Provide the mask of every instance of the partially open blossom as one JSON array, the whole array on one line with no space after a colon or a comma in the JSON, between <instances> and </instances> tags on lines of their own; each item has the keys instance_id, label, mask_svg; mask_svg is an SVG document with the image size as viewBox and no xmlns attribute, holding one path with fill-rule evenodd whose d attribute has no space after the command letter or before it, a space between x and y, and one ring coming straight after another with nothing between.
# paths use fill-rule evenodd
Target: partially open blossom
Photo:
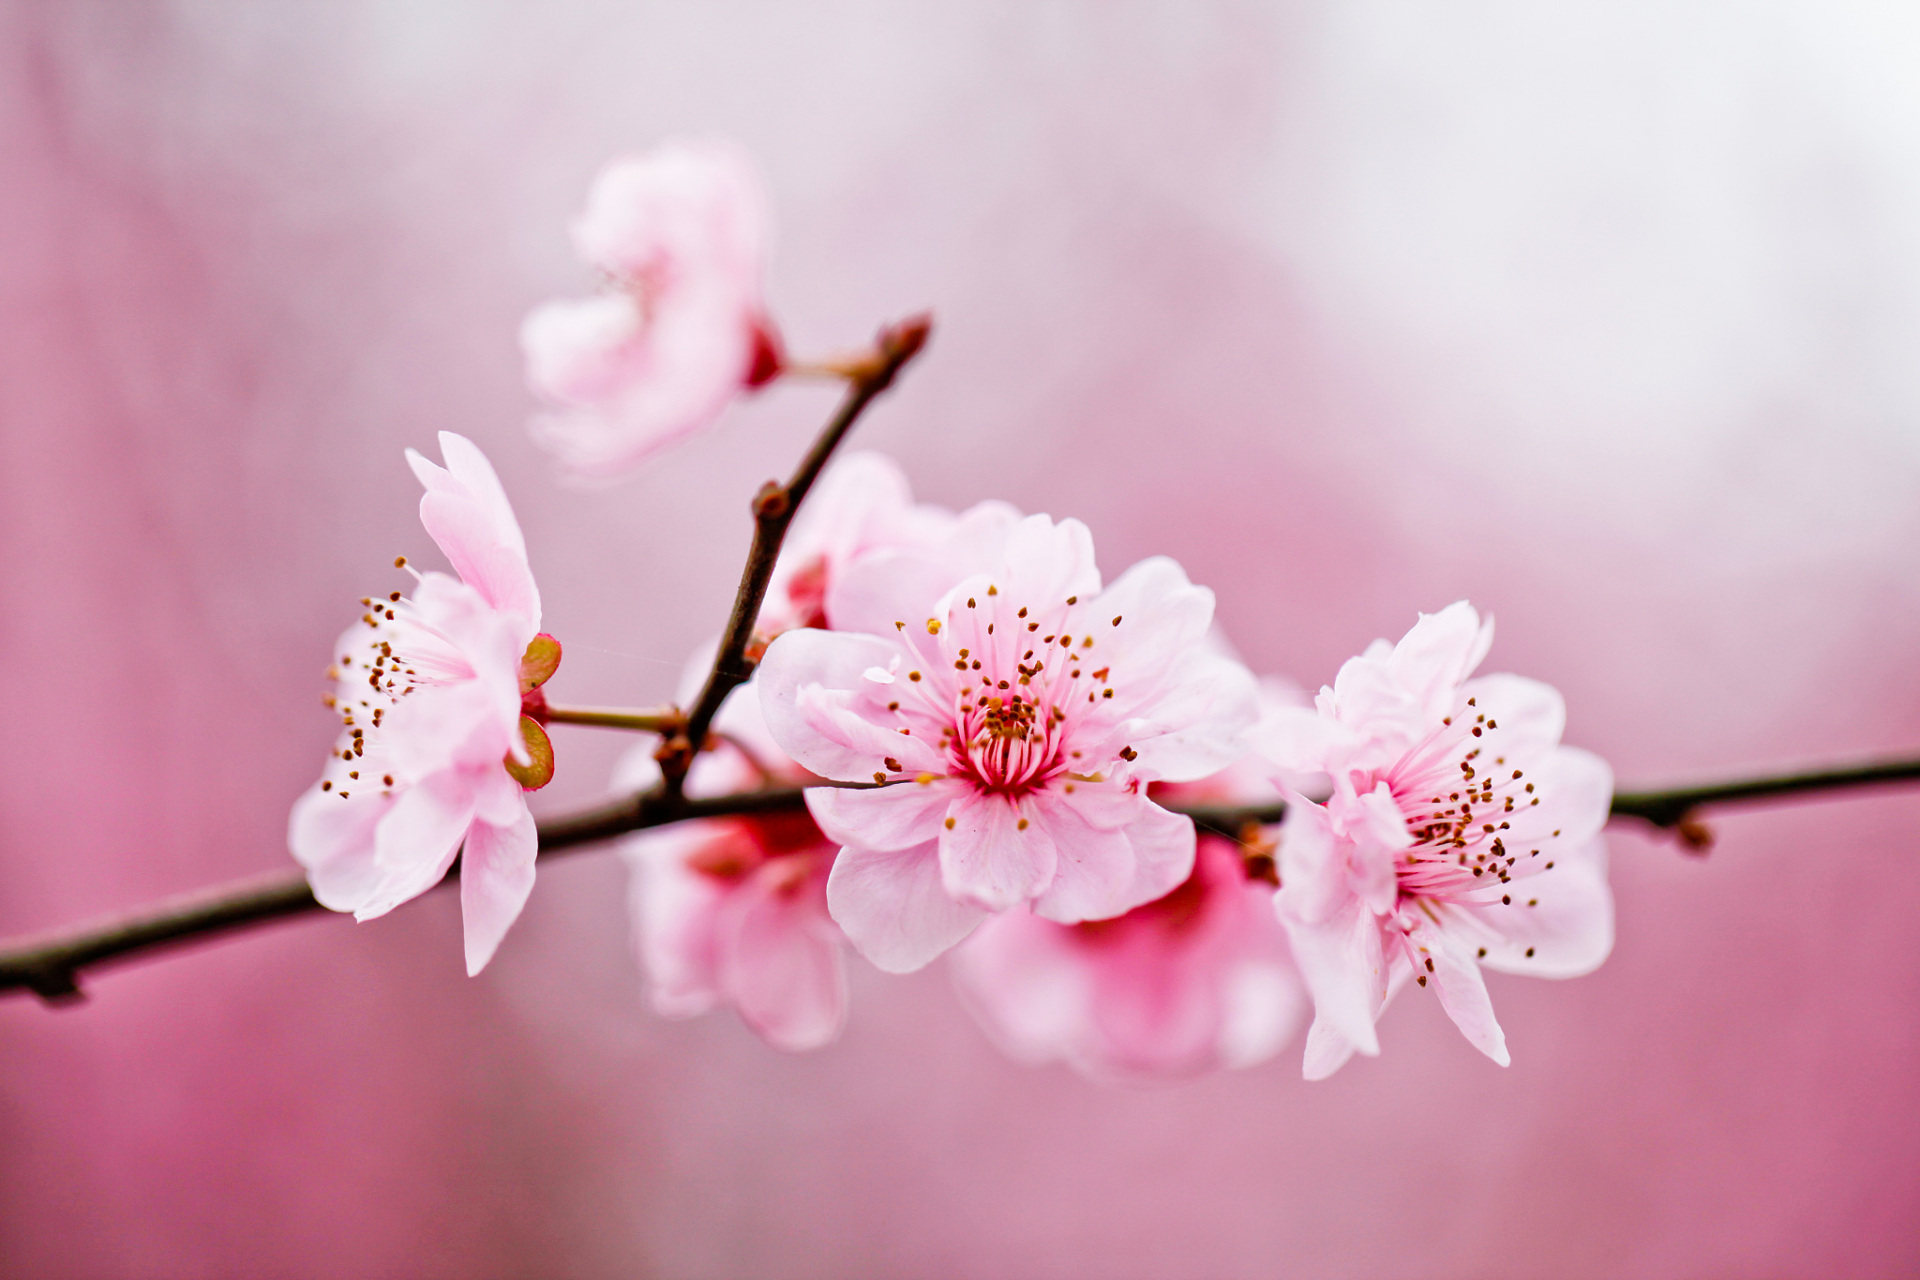
<instances>
[{"instance_id":1,"label":"partially open blossom","mask_svg":"<svg viewBox=\"0 0 1920 1280\"><path fill-rule=\"evenodd\" d=\"M433 887L459 855L468 972L481 970L520 911L533 885L537 837L523 792L545 784L552 772L552 751L538 722L522 712L543 707L538 688L559 664L559 645L539 631L542 610L520 530L497 477L481 450L460 435L442 432L444 469L409 449L407 459L426 490L420 502L421 521L460 576L419 572L414 593L362 600L363 615L337 643L330 701L344 725L322 779L294 804L288 840L322 905L368 920Z\"/></svg>"},{"instance_id":2,"label":"partially open blossom","mask_svg":"<svg viewBox=\"0 0 1920 1280\"><path fill-rule=\"evenodd\" d=\"M1613 941L1613 908L1600 832L1611 802L1612 773L1599 757L1560 744L1565 714L1561 696L1545 684L1511 675L1472 676L1491 644L1492 626L1463 601L1419 621L1396 646L1381 640L1342 667L1333 686L1320 691L1315 710L1280 715L1263 727L1261 752L1283 769L1326 774L1332 793L1323 805L1292 796L1282 836L1277 906L1316 1008L1305 1056L1305 1075L1322 1079L1357 1052L1378 1053L1375 1023L1386 1003L1408 978L1432 990L1470 1043L1504 1066L1510 1059L1480 969L1565 978L1589 972L1606 959Z\"/></svg>"},{"instance_id":3,"label":"partially open blossom","mask_svg":"<svg viewBox=\"0 0 1920 1280\"><path fill-rule=\"evenodd\" d=\"M768 224L763 195L753 164L733 147L715 142L678 141L606 164L592 185L585 211L571 227L576 252L605 277L607 289L594 297L549 302L529 313L520 331L530 385L553 406L533 422L534 437L576 475L609 476L632 466L651 452L714 421L738 391L777 376L782 360L762 299Z\"/></svg>"},{"instance_id":4,"label":"partially open blossom","mask_svg":"<svg viewBox=\"0 0 1920 1280\"><path fill-rule=\"evenodd\" d=\"M1110 920L1058 925L1021 908L990 919L952 953L950 962L964 1003L1009 1055L1032 1062L1062 1061L1093 1078L1154 1078L1253 1065L1275 1055L1303 1023L1308 1004L1273 906L1271 845L1258 838L1252 846L1202 831L1192 874L1169 894ZM1155 798L1252 804L1278 799L1280 793L1251 770L1236 768L1198 783L1157 785Z\"/></svg>"},{"instance_id":5,"label":"partially open blossom","mask_svg":"<svg viewBox=\"0 0 1920 1280\"><path fill-rule=\"evenodd\" d=\"M636 948L655 1010L664 1016L688 1018L724 1002L769 1043L792 1052L817 1048L835 1039L846 1021L847 996L841 933L828 916L825 883L836 851L805 812L694 821L636 834L621 844L632 871L631 902ZM767 737L759 713L757 688L737 688L715 719L722 743L697 757L686 781L689 795L716 795L805 778ZM632 793L648 789L660 779L651 742L630 751L615 774L615 788Z\"/></svg>"},{"instance_id":6,"label":"partially open blossom","mask_svg":"<svg viewBox=\"0 0 1920 1280\"><path fill-rule=\"evenodd\" d=\"M768 636L799 627L828 628L834 624L826 609L833 589L847 570L863 559L882 552L927 552L949 537L957 519L945 508L913 502L907 479L893 461L877 453L859 452L839 456L820 477L785 538L762 608L760 627Z\"/></svg>"},{"instance_id":7,"label":"partially open blossom","mask_svg":"<svg viewBox=\"0 0 1920 1280\"><path fill-rule=\"evenodd\" d=\"M1243 667L1201 646L1212 617L1213 597L1166 558L1143 561L1103 590L1086 527L991 507L968 514L934 553L875 555L849 569L826 604L838 631L791 630L771 643L759 672L763 705L773 738L801 765L826 778L892 784L869 789L817 788L808 792L809 810L842 850L827 886L832 916L866 957L890 972L917 969L965 936L987 915L1030 902L1041 917L1063 923L1109 918L1166 894L1188 878L1194 859L1194 827L1146 797L1148 782L1200 778L1233 761L1256 714L1252 679Z\"/></svg>"}]
</instances>

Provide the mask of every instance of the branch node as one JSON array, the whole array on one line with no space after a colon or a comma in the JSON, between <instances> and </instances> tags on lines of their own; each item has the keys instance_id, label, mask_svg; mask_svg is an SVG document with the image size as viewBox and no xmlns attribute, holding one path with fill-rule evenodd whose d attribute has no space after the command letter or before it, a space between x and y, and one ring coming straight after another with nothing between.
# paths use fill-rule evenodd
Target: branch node
<instances>
[{"instance_id":1,"label":"branch node","mask_svg":"<svg viewBox=\"0 0 1920 1280\"><path fill-rule=\"evenodd\" d=\"M85 1002L88 996L78 985L77 976L73 970L62 967L37 969L27 974L25 980L27 986L44 1002L53 1006L69 1006Z\"/></svg>"},{"instance_id":2,"label":"branch node","mask_svg":"<svg viewBox=\"0 0 1920 1280\"><path fill-rule=\"evenodd\" d=\"M790 499L786 488L776 481L770 480L763 484L756 494L752 504L752 513L756 519L763 522L777 520L786 516L790 508Z\"/></svg>"}]
</instances>

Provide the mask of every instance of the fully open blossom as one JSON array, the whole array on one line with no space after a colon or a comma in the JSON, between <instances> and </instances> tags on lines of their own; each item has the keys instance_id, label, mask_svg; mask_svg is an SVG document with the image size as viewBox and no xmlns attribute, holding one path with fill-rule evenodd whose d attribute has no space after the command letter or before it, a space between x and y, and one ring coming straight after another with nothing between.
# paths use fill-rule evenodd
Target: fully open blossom
<instances>
[{"instance_id":1,"label":"fully open blossom","mask_svg":"<svg viewBox=\"0 0 1920 1280\"><path fill-rule=\"evenodd\" d=\"M522 707L559 662L559 646L539 631L542 610L520 530L494 470L477 447L461 436L442 432L444 469L409 449L407 459L426 490L420 502L421 521L460 576L421 572L412 595L362 600L364 614L337 643L331 701L344 725L322 779L294 804L288 840L322 905L368 920L436 885L459 855L468 973L480 971L523 906L533 884L537 836L523 793L551 776L551 751L544 734Z\"/></svg>"},{"instance_id":2,"label":"fully open blossom","mask_svg":"<svg viewBox=\"0 0 1920 1280\"><path fill-rule=\"evenodd\" d=\"M1200 778L1233 761L1256 714L1252 680L1243 667L1202 647L1214 601L1169 559L1144 560L1103 590L1086 527L991 507L968 514L935 552L874 555L848 570L826 605L839 631L791 630L772 642L760 670L763 704L774 739L801 765L826 778L894 784L871 789L817 788L808 792L809 810L841 849L827 887L833 917L867 958L890 972L917 969L968 934L986 915L1029 902L1041 917L1063 923L1112 917L1170 892L1190 875L1194 854L1193 825L1147 798L1148 782Z\"/></svg>"},{"instance_id":3,"label":"fully open blossom","mask_svg":"<svg viewBox=\"0 0 1920 1280\"><path fill-rule=\"evenodd\" d=\"M842 934L827 915L826 882L836 852L807 813L791 813L695 821L635 834L621 846L632 870L631 904L637 952L655 1010L666 1017L690 1017L726 1003L773 1046L794 1051L817 1048L833 1040L845 1024L847 1003ZM768 738L760 717L756 687L737 688L715 719L723 743L697 758L686 780L689 795L715 795L747 790L775 779L789 784L805 778ZM616 772L615 787L626 792L646 791L660 779L651 742L633 749Z\"/></svg>"},{"instance_id":4,"label":"fully open blossom","mask_svg":"<svg viewBox=\"0 0 1920 1280\"><path fill-rule=\"evenodd\" d=\"M1419 621L1396 646L1381 640L1342 667L1334 685L1321 691L1314 710L1275 717L1263 735L1262 752L1283 768L1327 775L1332 793L1323 805L1293 796L1283 831L1277 905L1317 1011L1306 1049L1305 1074L1321 1079L1356 1052L1377 1054L1376 1021L1388 1000L1408 978L1431 989L1470 1043L1504 1066L1510 1059L1480 968L1545 977L1572 977L1595 969L1612 949L1613 911L1600 832L1610 807L1612 780L1607 764L1587 752L1560 745L1565 713L1561 696L1545 684L1511 675L1472 676L1491 644L1492 626L1463 601Z\"/></svg>"},{"instance_id":5,"label":"fully open blossom","mask_svg":"<svg viewBox=\"0 0 1920 1280\"><path fill-rule=\"evenodd\" d=\"M950 963L964 1003L994 1039L1013 1057L1036 1062L1060 1060L1092 1078L1166 1077L1255 1064L1275 1055L1304 1022L1307 1003L1282 926L1273 911L1271 845L1250 846L1204 831L1199 836L1193 873L1170 893L1114 919L1063 926L1018 909L990 919L951 954ZM1255 771L1237 767L1198 783L1159 785L1156 799L1260 804L1280 797Z\"/></svg>"},{"instance_id":6,"label":"fully open blossom","mask_svg":"<svg viewBox=\"0 0 1920 1280\"><path fill-rule=\"evenodd\" d=\"M738 391L776 376L782 360L762 300L768 223L761 187L751 162L730 145L678 140L640 156L617 159L601 169L571 233L577 253L604 276L609 287L595 297L547 302L528 315L520 331L530 385L553 406L533 422L534 437L576 475L608 476L630 467L657 449L714 421Z\"/></svg>"}]
</instances>

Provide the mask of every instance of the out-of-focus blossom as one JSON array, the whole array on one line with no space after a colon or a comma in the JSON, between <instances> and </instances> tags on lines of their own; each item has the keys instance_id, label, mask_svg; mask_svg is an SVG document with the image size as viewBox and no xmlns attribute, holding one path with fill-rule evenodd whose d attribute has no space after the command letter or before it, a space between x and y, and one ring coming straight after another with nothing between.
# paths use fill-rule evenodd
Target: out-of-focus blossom
<instances>
[{"instance_id":1,"label":"out-of-focus blossom","mask_svg":"<svg viewBox=\"0 0 1920 1280\"><path fill-rule=\"evenodd\" d=\"M950 536L957 517L945 508L913 502L907 479L894 462L875 452L843 454L821 476L787 534L759 619L762 632L770 637L791 628L832 628L827 606L833 589L847 570L863 558L884 552L928 552Z\"/></svg>"},{"instance_id":2,"label":"out-of-focus blossom","mask_svg":"<svg viewBox=\"0 0 1920 1280\"><path fill-rule=\"evenodd\" d=\"M847 998L841 933L828 916L825 885L836 851L806 813L701 820L636 834L621 844L632 871L631 904L637 952L656 1012L669 1017L694 1017L721 1003L730 1004L750 1027L777 1048L794 1051L818 1048L837 1037L846 1020ZM760 717L757 689L749 684L734 691L714 721L723 742L697 758L686 781L689 795L715 795L806 779L769 739ZM630 793L649 789L660 777L651 741L629 752L616 772L615 787Z\"/></svg>"},{"instance_id":3,"label":"out-of-focus blossom","mask_svg":"<svg viewBox=\"0 0 1920 1280\"><path fill-rule=\"evenodd\" d=\"M952 953L950 961L963 1002L1008 1054L1033 1063L1060 1060L1092 1078L1156 1078L1253 1065L1277 1054L1303 1023L1308 1003L1273 905L1271 846L1260 837L1252 846L1202 831L1192 874L1169 894L1110 920L1061 925L1018 909L990 919ZM1256 771L1238 766L1199 783L1156 785L1152 795L1161 800L1255 804L1280 799L1280 792Z\"/></svg>"},{"instance_id":4,"label":"out-of-focus blossom","mask_svg":"<svg viewBox=\"0 0 1920 1280\"><path fill-rule=\"evenodd\" d=\"M1333 686L1320 691L1315 709L1280 714L1261 727L1261 752L1282 768L1328 775L1333 793L1323 805L1293 795L1282 834L1278 907L1317 1011L1303 1064L1308 1078L1323 1078L1358 1052L1377 1054L1376 1021L1389 998L1408 978L1436 990L1443 1007L1470 1042L1503 1066L1510 1058L1480 968L1545 977L1573 977L1595 969L1612 949L1613 910L1600 831L1611 803L1612 773L1599 757L1560 744L1565 712L1560 694L1542 683L1510 675L1471 676L1491 645L1492 626L1463 601L1419 621L1396 646L1381 640L1343 666Z\"/></svg>"},{"instance_id":5,"label":"out-of-focus blossom","mask_svg":"<svg viewBox=\"0 0 1920 1280\"><path fill-rule=\"evenodd\" d=\"M529 314L520 329L530 385L553 406L533 421L534 437L577 476L607 477L629 468L652 452L714 421L739 391L777 377L783 360L762 300L768 221L760 182L751 161L732 146L710 141L679 141L608 163L594 179L585 211L571 227L575 249L608 283L606 291L589 298L547 302Z\"/></svg>"},{"instance_id":6,"label":"out-of-focus blossom","mask_svg":"<svg viewBox=\"0 0 1920 1280\"><path fill-rule=\"evenodd\" d=\"M1144 560L1103 591L1086 527L991 507L968 514L933 553L877 555L851 567L830 594L827 611L840 631L791 630L772 642L760 671L763 704L774 739L801 765L826 778L894 784L865 790L817 788L808 793L810 811L841 849L827 888L833 916L864 955L889 972L917 969L960 940L989 914L1029 902L1041 917L1063 923L1109 918L1169 893L1190 875L1194 854L1193 824L1147 799L1147 782L1201 778L1233 761L1256 714L1252 680L1244 667L1201 646L1213 614L1213 593L1192 585L1170 559Z\"/></svg>"},{"instance_id":7,"label":"out-of-focus blossom","mask_svg":"<svg viewBox=\"0 0 1920 1280\"><path fill-rule=\"evenodd\" d=\"M442 432L444 469L409 449L407 459L426 490L420 504L421 521L460 576L422 572L412 596L362 600L363 616L338 642L330 700L344 727L321 780L295 803L288 841L323 906L374 918L434 886L459 856L468 973L483 968L524 904L533 884L537 837L523 792L544 785L552 773L552 750L538 721L522 713L544 705L538 688L559 664L560 646L539 631L541 608L520 530L497 477L481 450L460 435Z\"/></svg>"}]
</instances>

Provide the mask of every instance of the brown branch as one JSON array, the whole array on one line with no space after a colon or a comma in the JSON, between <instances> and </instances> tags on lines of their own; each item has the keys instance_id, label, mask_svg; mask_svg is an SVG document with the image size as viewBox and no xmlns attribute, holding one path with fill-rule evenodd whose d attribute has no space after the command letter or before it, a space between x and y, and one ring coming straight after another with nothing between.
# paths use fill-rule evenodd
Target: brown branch
<instances>
[{"instance_id":1,"label":"brown branch","mask_svg":"<svg viewBox=\"0 0 1920 1280\"><path fill-rule=\"evenodd\" d=\"M53 1004L79 1000L81 972L148 955L265 922L320 910L302 876L277 875L173 899L100 924L0 946L0 992L31 991ZM660 789L539 824L541 856L546 859L640 830L686 820L797 812L805 807L803 788L775 788L697 800ZM1920 760L1898 760L1656 791L1617 793L1612 816L1644 820L1661 827L1683 827L1701 805L1805 796L1920 779ZM1286 805L1278 802L1262 805L1170 804L1166 807L1191 817L1200 829L1239 841L1249 826L1270 825L1283 819ZM442 884L458 879L458 863ZM820 785L862 787L872 784L816 783Z\"/></svg>"},{"instance_id":2,"label":"brown branch","mask_svg":"<svg viewBox=\"0 0 1920 1280\"><path fill-rule=\"evenodd\" d=\"M817 477L870 402L889 387L898 373L923 347L931 331L931 316L923 314L882 329L868 358L851 361L838 370L850 381L847 395L785 485L769 480L755 497L752 508L755 524L753 540L724 634L705 684L688 714L684 736L671 739L663 748L661 761L667 792L678 795L697 745L704 743L713 719L727 695L751 677L754 665L747 652L786 532Z\"/></svg>"}]
</instances>

